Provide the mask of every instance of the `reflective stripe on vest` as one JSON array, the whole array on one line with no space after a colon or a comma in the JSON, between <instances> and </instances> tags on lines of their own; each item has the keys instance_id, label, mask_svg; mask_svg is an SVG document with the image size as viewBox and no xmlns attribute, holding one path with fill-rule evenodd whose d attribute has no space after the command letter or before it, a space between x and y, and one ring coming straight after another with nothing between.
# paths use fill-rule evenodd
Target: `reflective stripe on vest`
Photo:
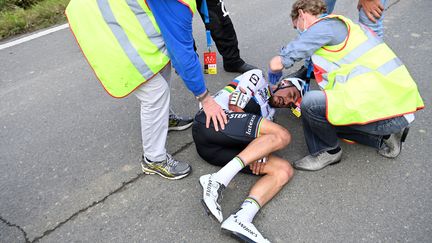
<instances>
[{"instance_id":1,"label":"reflective stripe on vest","mask_svg":"<svg viewBox=\"0 0 432 243\"><path fill-rule=\"evenodd\" d=\"M353 62L355 61L361 56L374 48L379 45L383 43L382 40L378 39L379 38L374 38L374 36L366 27L362 26L359 27L363 30L363 32L367 37L368 39L363 42L363 43L356 47L347 54L340 60L336 62L336 65L340 66L344 64L348 64Z\"/></svg>"},{"instance_id":2,"label":"reflective stripe on vest","mask_svg":"<svg viewBox=\"0 0 432 243\"><path fill-rule=\"evenodd\" d=\"M312 57L314 65L320 67L324 72L317 76L323 75L322 80L320 79L317 80L320 87L324 89L328 83L328 73L338 69L343 65L352 63L369 51L383 43L379 38L374 38L374 34L366 27L358 25L354 25L350 20L345 18L341 16L334 15L330 15L326 17L318 20L317 22L327 18L338 18L342 20L347 26L348 32L349 30L348 37L353 34L349 33L354 31L359 27L367 37L362 38L364 42L359 42L357 46L345 54L346 55L341 55L335 60L330 61L315 53ZM348 38L344 42L332 48L338 50L338 51L330 50L329 51L329 47L323 47L322 50L327 51L338 53L343 47L345 49L347 44Z\"/></svg>"},{"instance_id":3,"label":"reflective stripe on vest","mask_svg":"<svg viewBox=\"0 0 432 243\"><path fill-rule=\"evenodd\" d=\"M151 78L154 74L144 61L130 41L124 29L120 25L116 19L109 4L108 0L97 0L100 11L107 24L110 28L115 37L123 50L135 67L141 74L145 79ZM137 2L133 0L128 0L127 3L128 5L137 17L144 31L147 35L152 43L161 51L165 54L167 53L162 36L159 33L158 35L156 30L146 14L143 9L139 6Z\"/></svg>"},{"instance_id":4,"label":"reflective stripe on vest","mask_svg":"<svg viewBox=\"0 0 432 243\"><path fill-rule=\"evenodd\" d=\"M126 96L143 83L150 79L169 63L166 47L155 18L144 1L134 0L71 0L66 9L66 13L70 27L87 60L105 89L111 96L119 98ZM182 3L188 3L188 7L196 7L195 0L186 0Z\"/></svg>"},{"instance_id":5,"label":"reflective stripe on vest","mask_svg":"<svg viewBox=\"0 0 432 243\"><path fill-rule=\"evenodd\" d=\"M413 112L424 107L423 102L419 94L415 83L402 63L385 43L375 37L374 33L365 27L355 24L350 20L342 16L331 15L325 18L338 18L345 23L349 32L345 41L337 45L323 47L316 51L312 57L315 68L317 82L326 93L327 103L327 119L331 124L336 125L364 124ZM323 20L319 18L316 22Z\"/></svg>"}]
</instances>

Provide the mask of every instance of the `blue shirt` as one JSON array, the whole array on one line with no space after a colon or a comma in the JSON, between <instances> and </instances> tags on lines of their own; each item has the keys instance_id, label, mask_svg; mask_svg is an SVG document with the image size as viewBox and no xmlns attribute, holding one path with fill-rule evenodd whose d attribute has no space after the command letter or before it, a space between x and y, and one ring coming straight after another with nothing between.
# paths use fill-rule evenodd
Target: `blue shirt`
<instances>
[{"instance_id":1,"label":"blue shirt","mask_svg":"<svg viewBox=\"0 0 432 243\"><path fill-rule=\"evenodd\" d=\"M282 48L279 55L282 57L282 63L286 69L287 68L291 67L295 62L312 56L314 52L321 48L322 46L331 45L335 45L339 44L344 41L347 36L348 32L345 23L340 20L336 19L326 19L316 23L309 27L306 31Z\"/></svg>"},{"instance_id":2,"label":"blue shirt","mask_svg":"<svg viewBox=\"0 0 432 243\"><path fill-rule=\"evenodd\" d=\"M192 33L192 19L193 15L190 9L184 4L177 0L146 0L146 1L154 16L158 24L165 42L171 62L176 71L180 76L189 90L196 96L206 92L206 87L204 77L198 57L194 49L194 41Z\"/></svg>"}]
</instances>

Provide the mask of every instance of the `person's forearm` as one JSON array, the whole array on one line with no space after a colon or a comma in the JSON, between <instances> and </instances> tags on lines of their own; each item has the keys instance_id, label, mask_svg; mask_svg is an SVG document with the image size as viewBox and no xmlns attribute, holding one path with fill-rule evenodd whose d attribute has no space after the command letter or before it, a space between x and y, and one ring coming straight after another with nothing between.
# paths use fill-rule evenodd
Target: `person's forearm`
<instances>
[{"instance_id":1,"label":"person's forearm","mask_svg":"<svg viewBox=\"0 0 432 243\"><path fill-rule=\"evenodd\" d=\"M280 50L279 54L280 58L280 62L284 68L288 68L293 67L294 63L310 57L314 54L313 53L322 47L327 45L332 42L335 37L332 29L333 25L329 22L321 21L309 28L307 31L300 35Z\"/></svg>"},{"instance_id":2,"label":"person's forearm","mask_svg":"<svg viewBox=\"0 0 432 243\"><path fill-rule=\"evenodd\" d=\"M192 14L189 8L180 2L174 1L160 1L153 0L147 2L155 17L160 29L173 66L184 82L187 88L196 96L203 94L206 90L205 80L201 69L201 65L193 46L192 25Z\"/></svg>"},{"instance_id":3,"label":"person's forearm","mask_svg":"<svg viewBox=\"0 0 432 243\"><path fill-rule=\"evenodd\" d=\"M276 59L274 65L275 68L281 68L278 70L282 70L284 68L289 68L293 66L295 62L302 60L302 59L310 57L309 53L306 52L305 46L302 42L297 39L287 44L287 46L283 47L278 55L280 59ZM282 67L278 66L281 65Z\"/></svg>"},{"instance_id":4,"label":"person's forearm","mask_svg":"<svg viewBox=\"0 0 432 243\"><path fill-rule=\"evenodd\" d=\"M193 55L197 56L195 52L191 53L183 53L180 57L172 55L173 56L172 61L173 65L177 72L184 82L187 88L196 96L201 95L207 91L206 87L203 73L202 72L200 62L198 61L198 57L194 57ZM187 58L189 55L189 59L193 58L193 61L188 61Z\"/></svg>"}]
</instances>

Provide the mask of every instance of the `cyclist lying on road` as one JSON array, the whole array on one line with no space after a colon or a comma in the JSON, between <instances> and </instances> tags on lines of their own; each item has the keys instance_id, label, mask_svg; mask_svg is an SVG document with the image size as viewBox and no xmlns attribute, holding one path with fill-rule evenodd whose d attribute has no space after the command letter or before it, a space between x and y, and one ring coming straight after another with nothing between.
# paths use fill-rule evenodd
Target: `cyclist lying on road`
<instances>
[{"instance_id":1,"label":"cyclist lying on road","mask_svg":"<svg viewBox=\"0 0 432 243\"><path fill-rule=\"evenodd\" d=\"M270 87L269 83L264 78L261 70L254 69L239 76L223 89L213 96L215 100L226 112L228 119L225 129L217 132L211 127L206 127L206 114L201 109L195 116L192 132L198 154L205 160L211 164L219 166L223 166L218 172L201 176L200 181L203 188L203 204L208 213L215 217L220 223L224 220L219 202L222 191L237 173L241 171L258 175L263 175L255 184L240 209L229 217L222 223L221 228L247 241L262 242L268 242L251 222L258 210L274 197L290 179L293 175L293 169L288 161L271 154L276 151L282 149L289 144L291 138L289 133L284 127L272 122L275 111L274 107L281 108L291 108L302 95L303 80L295 78L282 80L277 86Z\"/></svg>"}]
</instances>

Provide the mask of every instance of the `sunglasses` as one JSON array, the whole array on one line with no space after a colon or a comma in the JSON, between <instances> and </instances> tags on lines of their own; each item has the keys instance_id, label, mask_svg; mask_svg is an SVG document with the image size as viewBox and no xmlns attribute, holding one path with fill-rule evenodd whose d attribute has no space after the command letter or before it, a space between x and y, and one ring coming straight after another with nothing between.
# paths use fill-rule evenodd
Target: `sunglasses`
<instances>
[{"instance_id":1,"label":"sunglasses","mask_svg":"<svg viewBox=\"0 0 432 243\"><path fill-rule=\"evenodd\" d=\"M279 90L295 86L294 84L293 84L289 81L282 80L277 86L277 88L272 92L274 93L278 91Z\"/></svg>"}]
</instances>

